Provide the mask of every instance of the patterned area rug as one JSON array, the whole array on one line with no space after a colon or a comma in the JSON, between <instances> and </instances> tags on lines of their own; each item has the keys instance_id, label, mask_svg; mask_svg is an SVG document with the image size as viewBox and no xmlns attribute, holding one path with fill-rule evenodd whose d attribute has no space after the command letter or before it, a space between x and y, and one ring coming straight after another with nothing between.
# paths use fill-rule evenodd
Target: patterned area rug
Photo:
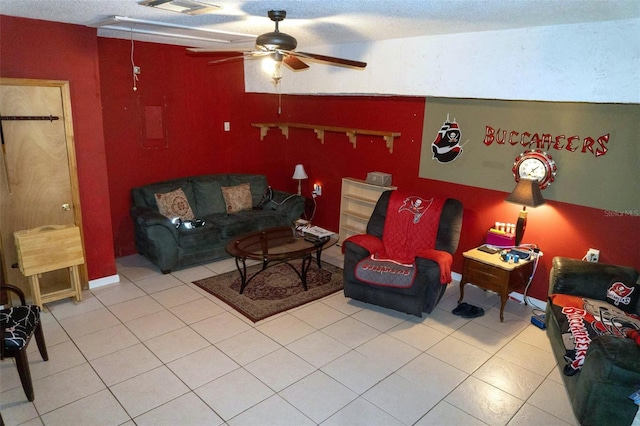
<instances>
[{"instance_id":1,"label":"patterned area rug","mask_svg":"<svg viewBox=\"0 0 640 426\"><path fill-rule=\"evenodd\" d=\"M223 301L254 322L264 319L276 314L321 298L343 289L343 273L342 269L324 262L320 270L314 261L308 270L307 281L308 290L304 291L298 275L285 263L270 267L251 280L245 289L243 295L239 293L241 282L239 272L236 270L219 275L196 281L194 283ZM262 265L254 265L247 268L247 276L250 277L260 269ZM299 271L301 262L291 262Z\"/></svg>"}]
</instances>

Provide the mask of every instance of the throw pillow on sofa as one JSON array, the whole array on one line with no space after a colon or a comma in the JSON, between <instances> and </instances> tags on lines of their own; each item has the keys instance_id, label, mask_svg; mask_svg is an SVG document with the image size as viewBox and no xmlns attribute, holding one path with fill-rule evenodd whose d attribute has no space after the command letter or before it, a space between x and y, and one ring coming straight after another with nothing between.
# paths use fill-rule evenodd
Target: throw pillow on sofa
<instances>
[{"instance_id":1,"label":"throw pillow on sofa","mask_svg":"<svg viewBox=\"0 0 640 426\"><path fill-rule=\"evenodd\" d=\"M194 216L193 212L185 194L182 189L177 189L168 193L160 194L156 193L155 195L158 211L163 215L170 219L178 217L182 220L193 220Z\"/></svg>"},{"instance_id":2,"label":"throw pillow on sofa","mask_svg":"<svg viewBox=\"0 0 640 426\"><path fill-rule=\"evenodd\" d=\"M611 282L607 292L606 301L626 312L632 312L640 295L640 290L639 286L629 283L625 283L624 279L616 278L611 281Z\"/></svg>"},{"instance_id":3,"label":"throw pillow on sofa","mask_svg":"<svg viewBox=\"0 0 640 426\"><path fill-rule=\"evenodd\" d=\"M252 199L250 185L249 183L244 183L239 185L230 187L221 187L227 210L227 213L236 213L244 210L248 210L252 208Z\"/></svg>"}]
</instances>

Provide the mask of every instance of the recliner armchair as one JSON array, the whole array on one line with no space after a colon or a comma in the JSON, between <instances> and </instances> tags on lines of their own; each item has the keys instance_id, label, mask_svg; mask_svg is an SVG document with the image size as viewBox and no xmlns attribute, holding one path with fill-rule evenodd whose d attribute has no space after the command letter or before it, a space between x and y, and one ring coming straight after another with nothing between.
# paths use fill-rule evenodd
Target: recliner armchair
<instances>
[{"instance_id":1,"label":"recliner armchair","mask_svg":"<svg viewBox=\"0 0 640 426\"><path fill-rule=\"evenodd\" d=\"M385 253L391 259L402 251L415 251L413 260L414 276L411 286L376 284L359 279L355 271L359 263L375 254L368 248L359 243L364 240L359 236L351 237L343 242L344 262L344 295L348 297L421 317L423 312L430 314L442 297L450 280L450 270L445 272L438 262L442 259L451 258L458 246L462 224L463 207L459 200L448 198L440 203L441 207L437 229L432 230L435 238L431 246L425 245L424 236L411 232L411 219L409 219L407 231L402 235L389 236L391 228L387 228L386 239L397 239L393 244L387 244L396 252ZM393 201L392 194L399 199L411 199L407 195L397 191L386 191L379 198L367 226L365 241L370 241L385 246L385 227L392 226L387 218L398 213L413 214L411 206L401 205L397 212L387 211L391 201L397 205L397 201ZM413 215L414 224L418 221L422 218ZM424 215L425 220L437 220ZM407 258L407 252L402 257ZM437 228L433 222L432 227Z\"/></svg>"}]
</instances>

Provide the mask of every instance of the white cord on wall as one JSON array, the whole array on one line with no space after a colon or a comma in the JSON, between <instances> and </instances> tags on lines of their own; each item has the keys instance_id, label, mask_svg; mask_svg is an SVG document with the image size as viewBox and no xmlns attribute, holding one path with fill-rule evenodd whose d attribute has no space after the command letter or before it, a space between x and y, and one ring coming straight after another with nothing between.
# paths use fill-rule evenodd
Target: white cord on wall
<instances>
[{"instance_id":1,"label":"white cord on wall","mask_svg":"<svg viewBox=\"0 0 640 426\"><path fill-rule=\"evenodd\" d=\"M137 86L138 76L136 70L136 66L134 60L134 48L133 31L133 27L131 27L131 63L132 67L133 83L133 91L136 92L137 90Z\"/></svg>"}]
</instances>

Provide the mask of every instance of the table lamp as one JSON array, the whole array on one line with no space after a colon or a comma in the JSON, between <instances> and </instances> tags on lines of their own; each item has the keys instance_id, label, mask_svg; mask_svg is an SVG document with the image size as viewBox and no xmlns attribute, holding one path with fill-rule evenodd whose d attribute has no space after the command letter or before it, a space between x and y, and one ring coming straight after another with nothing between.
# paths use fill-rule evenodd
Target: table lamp
<instances>
[{"instance_id":1,"label":"table lamp","mask_svg":"<svg viewBox=\"0 0 640 426\"><path fill-rule=\"evenodd\" d=\"M303 179L307 179L308 177L306 173L302 164L298 164L295 166L294 173L291 179L297 179L298 181L298 191L297 195L301 195L301 180Z\"/></svg>"},{"instance_id":2,"label":"table lamp","mask_svg":"<svg viewBox=\"0 0 640 426\"><path fill-rule=\"evenodd\" d=\"M518 246L521 242L526 228L527 218L527 214L526 207L536 207L546 203L542 196L537 180L521 178L512 192L505 200L506 201L522 205L522 210L521 210L516 224L515 237L515 245Z\"/></svg>"}]
</instances>

